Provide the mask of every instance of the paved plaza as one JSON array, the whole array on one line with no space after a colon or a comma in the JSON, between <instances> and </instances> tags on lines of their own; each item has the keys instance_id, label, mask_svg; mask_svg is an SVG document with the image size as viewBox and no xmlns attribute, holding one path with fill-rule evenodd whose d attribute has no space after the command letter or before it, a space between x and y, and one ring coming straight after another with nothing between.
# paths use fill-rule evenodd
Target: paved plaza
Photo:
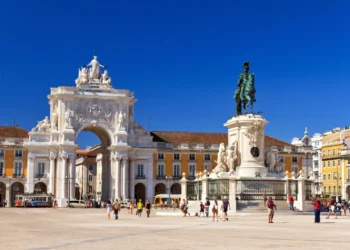
<instances>
[{"instance_id":1,"label":"paved plaza","mask_svg":"<svg viewBox=\"0 0 350 250\"><path fill-rule=\"evenodd\" d=\"M348 245L350 219L344 216L327 220L322 216L322 224L313 224L311 215L292 215L276 213L275 224L268 224L266 214L238 214L230 217L229 222L212 222L211 218L158 216L154 214L151 218L132 216L127 214L125 210L121 212L119 220L107 220L106 209L61 209L55 210L50 208L40 209L5 208L0 210L2 230L0 235L1 249L107 249L117 249L121 246L125 249L255 249L325 249L336 245L337 249Z\"/></svg>"}]
</instances>

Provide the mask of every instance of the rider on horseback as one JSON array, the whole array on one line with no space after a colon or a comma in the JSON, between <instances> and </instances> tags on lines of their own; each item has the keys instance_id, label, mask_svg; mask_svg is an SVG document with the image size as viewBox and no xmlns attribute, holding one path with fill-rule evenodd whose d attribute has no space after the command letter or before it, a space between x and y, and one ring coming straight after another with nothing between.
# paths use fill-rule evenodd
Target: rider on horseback
<instances>
[{"instance_id":1,"label":"rider on horseback","mask_svg":"<svg viewBox=\"0 0 350 250\"><path fill-rule=\"evenodd\" d=\"M236 109L237 115L242 115L242 103L246 115L247 113L247 107L250 107L250 113L254 112L253 111L253 103L256 101L255 96L256 90L255 92L254 81L255 81L254 74L250 74L249 71L249 62L244 62L243 65L244 72L240 74L238 82L236 91L235 92L234 97L236 100Z\"/></svg>"}]
</instances>

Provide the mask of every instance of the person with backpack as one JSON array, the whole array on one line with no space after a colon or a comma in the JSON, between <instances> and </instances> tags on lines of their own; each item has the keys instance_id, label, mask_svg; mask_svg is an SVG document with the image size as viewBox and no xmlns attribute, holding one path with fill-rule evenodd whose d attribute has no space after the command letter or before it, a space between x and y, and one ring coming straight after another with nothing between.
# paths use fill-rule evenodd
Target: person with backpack
<instances>
[{"instance_id":1,"label":"person with backpack","mask_svg":"<svg viewBox=\"0 0 350 250\"><path fill-rule=\"evenodd\" d=\"M206 217L209 217L209 213L210 203L209 198L206 198L205 209Z\"/></svg>"},{"instance_id":2,"label":"person with backpack","mask_svg":"<svg viewBox=\"0 0 350 250\"><path fill-rule=\"evenodd\" d=\"M204 202L200 202L200 210L199 217L201 217L201 214L204 218L204 211L205 207L203 203Z\"/></svg>"},{"instance_id":3,"label":"person with backpack","mask_svg":"<svg viewBox=\"0 0 350 250\"><path fill-rule=\"evenodd\" d=\"M120 207L120 203L116 202L115 202L113 206L113 209L116 221L118 219L118 215L120 210L121 205Z\"/></svg>"},{"instance_id":4,"label":"person with backpack","mask_svg":"<svg viewBox=\"0 0 350 250\"><path fill-rule=\"evenodd\" d=\"M231 210L230 204L229 201L228 201L226 196L224 196L223 205L223 212L222 219L228 221L227 212L229 208Z\"/></svg>"},{"instance_id":5,"label":"person with backpack","mask_svg":"<svg viewBox=\"0 0 350 250\"><path fill-rule=\"evenodd\" d=\"M277 208L273 201L271 195L268 199L267 203L268 211L268 223L273 223L274 213L275 210L277 210Z\"/></svg>"}]
</instances>

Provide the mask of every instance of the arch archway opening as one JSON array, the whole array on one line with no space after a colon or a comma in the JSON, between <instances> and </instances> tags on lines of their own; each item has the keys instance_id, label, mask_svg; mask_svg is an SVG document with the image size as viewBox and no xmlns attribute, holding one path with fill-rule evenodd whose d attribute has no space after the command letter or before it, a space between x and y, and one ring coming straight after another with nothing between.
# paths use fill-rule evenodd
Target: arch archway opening
<instances>
[{"instance_id":1,"label":"arch archway opening","mask_svg":"<svg viewBox=\"0 0 350 250\"><path fill-rule=\"evenodd\" d=\"M181 194L181 185L178 183L174 183L171 187L171 194Z\"/></svg>"},{"instance_id":2,"label":"arch archway opening","mask_svg":"<svg viewBox=\"0 0 350 250\"><path fill-rule=\"evenodd\" d=\"M112 190L113 174L110 165L110 152L109 147L111 144L111 139L109 133L103 127L91 125L92 126L87 126L77 131L75 141L79 146L79 150L77 150L76 169L76 177L75 179L77 183L73 192L78 200L82 200L93 199L97 201L107 200L115 196Z\"/></svg>"},{"instance_id":3,"label":"arch archway opening","mask_svg":"<svg viewBox=\"0 0 350 250\"><path fill-rule=\"evenodd\" d=\"M136 200L137 203L140 199L141 199L144 204L145 202L146 192L146 188L144 184L140 183L139 183L135 185L135 192L134 196Z\"/></svg>"},{"instance_id":4,"label":"arch archway opening","mask_svg":"<svg viewBox=\"0 0 350 250\"><path fill-rule=\"evenodd\" d=\"M161 183L158 183L155 187L155 195L160 194L166 194L166 188L165 184Z\"/></svg>"},{"instance_id":5,"label":"arch archway opening","mask_svg":"<svg viewBox=\"0 0 350 250\"><path fill-rule=\"evenodd\" d=\"M45 183L41 182L37 183L36 183L34 187L34 193L37 194L47 194L47 185Z\"/></svg>"},{"instance_id":6,"label":"arch archway opening","mask_svg":"<svg viewBox=\"0 0 350 250\"><path fill-rule=\"evenodd\" d=\"M11 199L13 203L15 201L16 195L20 194L24 194L24 185L22 183L18 182L14 182L11 186Z\"/></svg>"},{"instance_id":7,"label":"arch archway opening","mask_svg":"<svg viewBox=\"0 0 350 250\"><path fill-rule=\"evenodd\" d=\"M0 206L3 206L3 201L6 200L7 200L6 193L6 185L2 182L0 182Z\"/></svg>"}]
</instances>

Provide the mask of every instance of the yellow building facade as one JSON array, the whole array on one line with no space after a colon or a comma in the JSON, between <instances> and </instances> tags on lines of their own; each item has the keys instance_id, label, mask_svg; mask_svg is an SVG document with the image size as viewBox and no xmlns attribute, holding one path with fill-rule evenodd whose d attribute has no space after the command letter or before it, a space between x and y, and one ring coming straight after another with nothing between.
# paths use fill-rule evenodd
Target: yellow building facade
<instances>
[{"instance_id":1,"label":"yellow building facade","mask_svg":"<svg viewBox=\"0 0 350 250\"><path fill-rule=\"evenodd\" d=\"M346 195L346 189L350 184L349 180L350 176L350 172L348 166L348 161L343 153L348 144L347 142L350 138L350 129L335 129L337 130L330 131L323 134L322 147L322 178L323 194L327 196L342 196L343 199L348 199L348 195Z\"/></svg>"},{"instance_id":2,"label":"yellow building facade","mask_svg":"<svg viewBox=\"0 0 350 250\"><path fill-rule=\"evenodd\" d=\"M25 130L17 126L0 126L0 200L2 204L4 200L12 202L16 194L24 193L24 188L26 180L27 170L28 154L27 150L23 146L24 142L28 139L28 131Z\"/></svg>"}]
</instances>

